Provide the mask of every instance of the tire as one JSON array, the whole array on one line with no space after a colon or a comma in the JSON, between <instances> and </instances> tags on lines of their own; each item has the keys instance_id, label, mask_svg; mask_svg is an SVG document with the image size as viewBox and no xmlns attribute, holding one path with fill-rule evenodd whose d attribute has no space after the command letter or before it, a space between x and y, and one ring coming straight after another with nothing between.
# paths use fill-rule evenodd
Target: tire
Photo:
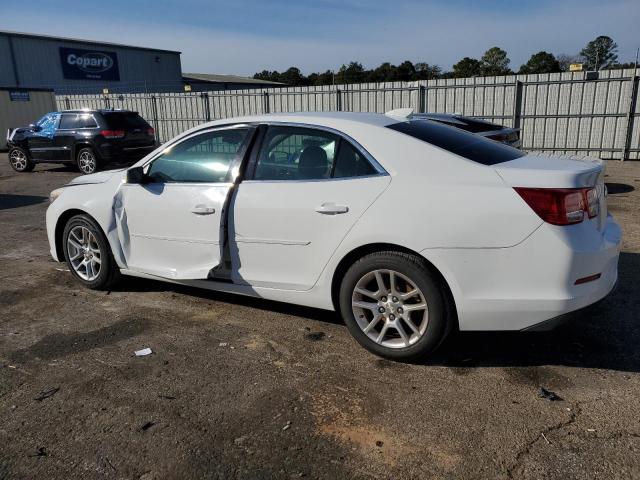
<instances>
[{"instance_id":1,"label":"tire","mask_svg":"<svg viewBox=\"0 0 640 480\"><path fill-rule=\"evenodd\" d=\"M119 268L114 259L108 242L100 227L89 215L81 214L71 218L65 226L62 239L65 258L70 271L81 284L88 288L96 290L106 290L113 286L120 278ZM84 248L88 245L90 247L88 251ZM96 259L98 256L99 263Z\"/></svg>"},{"instance_id":2,"label":"tire","mask_svg":"<svg viewBox=\"0 0 640 480\"><path fill-rule=\"evenodd\" d=\"M448 314L447 296L437 277L432 273L423 259L414 255L393 251L370 253L356 261L345 274L340 287L339 302L341 314L351 334L363 347L377 355L393 360L408 361L421 360L434 351L443 342L451 328L451 321ZM391 291L391 275L394 279L395 288ZM381 278L386 292L379 286Z\"/></svg>"},{"instance_id":3,"label":"tire","mask_svg":"<svg viewBox=\"0 0 640 480\"><path fill-rule=\"evenodd\" d=\"M11 167L16 171L21 173L25 172L29 172L33 170L35 166L35 164L29 157L28 153L23 149L19 147L12 147L8 153L8 157Z\"/></svg>"},{"instance_id":4,"label":"tire","mask_svg":"<svg viewBox=\"0 0 640 480\"><path fill-rule=\"evenodd\" d=\"M87 147L79 150L76 156L76 162L77 166L81 173L85 175L95 173L100 169L99 160L92 148Z\"/></svg>"}]
</instances>

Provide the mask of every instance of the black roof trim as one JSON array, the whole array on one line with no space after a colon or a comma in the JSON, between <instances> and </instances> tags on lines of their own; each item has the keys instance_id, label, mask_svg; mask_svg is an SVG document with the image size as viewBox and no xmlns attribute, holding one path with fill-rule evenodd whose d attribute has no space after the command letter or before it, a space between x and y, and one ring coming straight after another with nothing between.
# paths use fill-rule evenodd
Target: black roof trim
<instances>
[{"instance_id":1,"label":"black roof trim","mask_svg":"<svg viewBox=\"0 0 640 480\"><path fill-rule=\"evenodd\" d=\"M20 87L16 87L0 86L0 91L10 91L31 92L54 92L54 90L49 88L36 88Z\"/></svg>"},{"instance_id":2,"label":"black roof trim","mask_svg":"<svg viewBox=\"0 0 640 480\"><path fill-rule=\"evenodd\" d=\"M115 43L109 42L104 42L93 40L85 40L81 39L46 35L42 34L29 33L4 30L0 30L0 35L12 37L17 37L30 38L44 40L54 40L82 44L89 44L103 47L107 47L128 49L177 54L181 54L181 51L176 51L146 47L141 47Z\"/></svg>"}]
</instances>

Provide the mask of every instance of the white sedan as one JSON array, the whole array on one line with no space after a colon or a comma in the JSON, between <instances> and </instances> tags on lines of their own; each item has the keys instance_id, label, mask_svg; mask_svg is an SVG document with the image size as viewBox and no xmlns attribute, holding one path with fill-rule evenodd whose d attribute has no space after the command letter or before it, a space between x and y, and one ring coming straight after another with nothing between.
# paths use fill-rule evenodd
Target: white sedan
<instances>
[{"instance_id":1,"label":"white sedan","mask_svg":"<svg viewBox=\"0 0 640 480\"><path fill-rule=\"evenodd\" d=\"M340 113L275 114L220 120L188 130L129 168L84 176L53 192L47 215L47 231L53 258L65 262L80 283L95 290L109 288L122 274L339 311L356 341L376 354L395 359L416 359L434 350L451 330L519 330L548 327L565 314L587 306L605 297L616 284L621 231L607 210L602 163L532 155L451 127L411 116L409 112L397 111L386 114Z\"/></svg>"}]
</instances>

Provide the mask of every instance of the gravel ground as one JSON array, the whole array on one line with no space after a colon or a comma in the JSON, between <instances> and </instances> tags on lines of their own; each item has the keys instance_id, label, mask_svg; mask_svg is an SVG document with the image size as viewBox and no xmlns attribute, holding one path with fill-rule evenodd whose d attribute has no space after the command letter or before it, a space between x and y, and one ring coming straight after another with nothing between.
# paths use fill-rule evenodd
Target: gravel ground
<instances>
[{"instance_id":1,"label":"gravel ground","mask_svg":"<svg viewBox=\"0 0 640 480\"><path fill-rule=\"evenodd\" d=\"M49 256L44 221L48 193L78 174L60 166L37 167L32 174L14 174L2 153L0 167L0 478L92 479L97 478L488 478L501 479L640 478L640 337L637 326L640 310L640 191L640 162L607 164L610 209L624 228L619 288L599 306L550 334L457 334L447 342L436 357L418 366L377 359L358 346L334 313L178 287L146 280L129 279L112 292L93 292L76 286L65 264L54 263ZM562 398L553 402L537 396L540 385ZM146 346L155 354L137 358L132 352Z\"/></svg>"}]
</instances>

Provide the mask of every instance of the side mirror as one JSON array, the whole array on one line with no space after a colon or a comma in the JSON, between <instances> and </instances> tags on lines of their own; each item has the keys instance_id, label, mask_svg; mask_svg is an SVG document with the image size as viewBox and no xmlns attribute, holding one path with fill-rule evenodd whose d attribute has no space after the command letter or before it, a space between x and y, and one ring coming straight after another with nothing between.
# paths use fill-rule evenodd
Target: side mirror
<instances>
[{"instance_id":1,"label":"side mirror","mask_svg":"<svg viewBox=\"0 0 640 480\"><path fill-rule=\"evenodd\" d=\"M149 183L150 179L144 172L143 167L134 167L127 170L126 183L131 184L144 184Z\"/></svg>"},{"instance_id":2,"label":"side mirror","mask_svg":"<svg viewBox=\"0 0 640 480\"><path fill-rule=\"evenodd\" d=\"M40 127L35 124L30 124L29 127L32 131L36 132L40 131Z\"/></svg>"}]
</instances>

